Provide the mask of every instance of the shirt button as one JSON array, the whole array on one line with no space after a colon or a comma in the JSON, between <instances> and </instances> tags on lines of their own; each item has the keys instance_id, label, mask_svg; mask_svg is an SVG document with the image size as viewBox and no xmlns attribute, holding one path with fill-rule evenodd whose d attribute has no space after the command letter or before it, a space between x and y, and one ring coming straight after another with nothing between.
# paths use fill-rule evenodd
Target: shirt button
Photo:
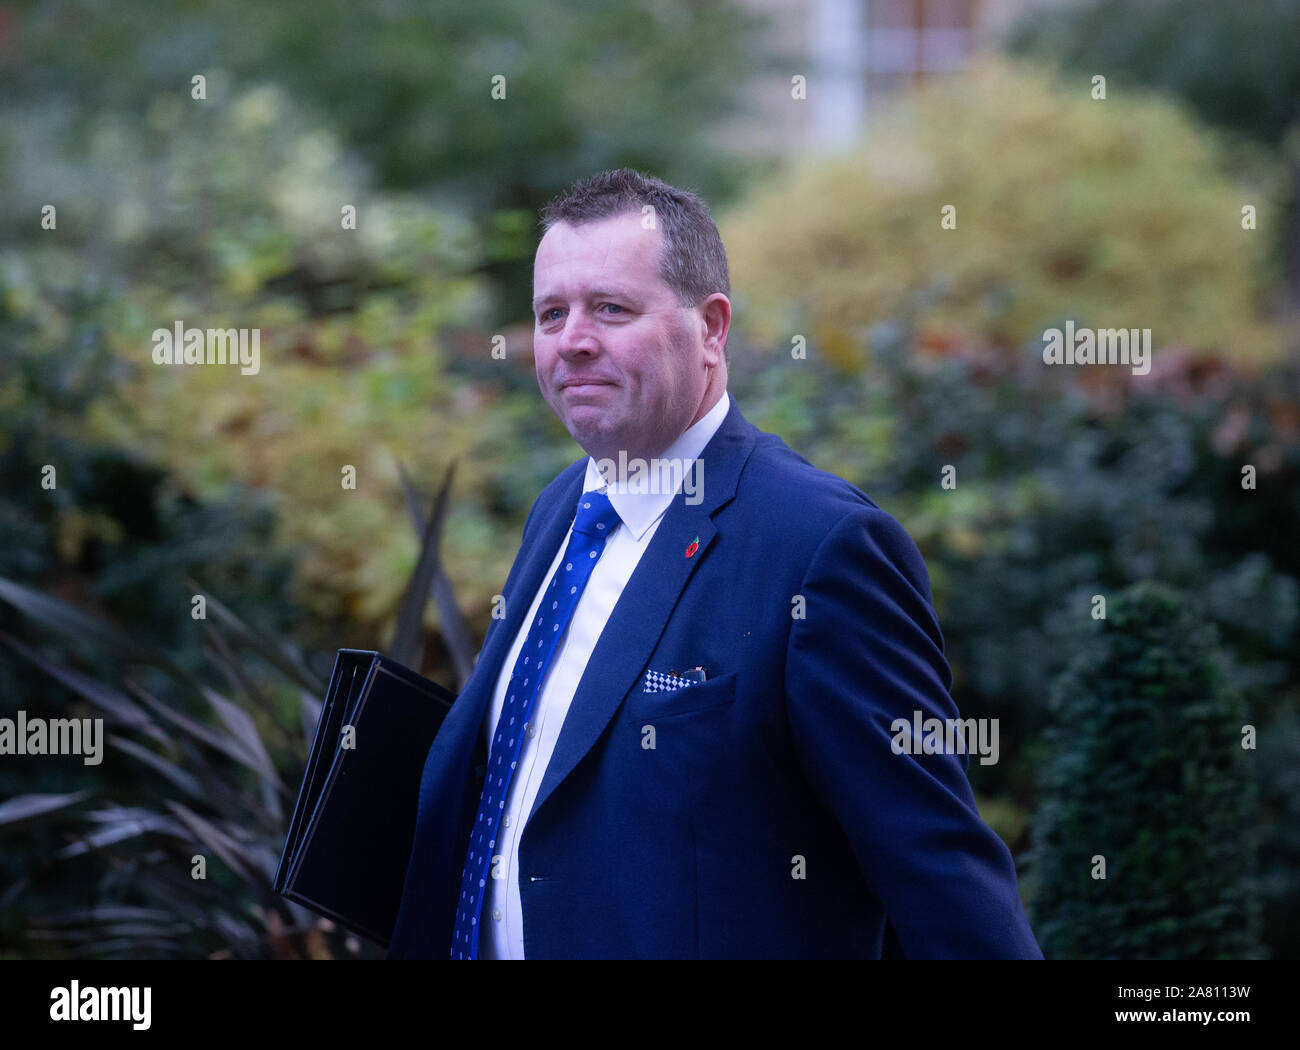
<instances>
[{"instance_id":1,"label":"shirt button","mask_svg":"<svg viewBox=\"0 0 1300 1050\"><path fill-rule=\"evenodd\" d=\"M505 827L510 827L511 819L509 815L508 815L503 818L503 823Z\"/></svg>"},{"instance_id":2,"label":"shirt button","mask_svg":"<svg viewBox=\"0 0 1300 1050\"><path fill-rule=\"evenodd\" d=\"M502 917L502 913L500 908L494 908L493 913L494 920L500 921Z\"/></svg>"},{"instance_id":3,"label":"shirt button","mask_svg":"<svg viewBox=\"0 0 1300 1050\"><path fill-rule=\"evenodd\" d=\"M532 725L526 725L525 730L526 734L530 739L534 737L535 731Z\"/></svg>"}]
</instances>

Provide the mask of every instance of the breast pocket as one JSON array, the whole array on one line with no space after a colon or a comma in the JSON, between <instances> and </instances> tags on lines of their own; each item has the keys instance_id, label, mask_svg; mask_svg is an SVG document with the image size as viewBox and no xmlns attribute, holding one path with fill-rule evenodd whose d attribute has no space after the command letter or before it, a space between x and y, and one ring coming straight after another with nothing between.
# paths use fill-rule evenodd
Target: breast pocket
<instances>
[{"instance_id":1,"label":"breast pocket","mask_svg":"<svg viewBox=\"0 0 1300 1050\"><path fill-rule=\"evenodd\" d=\"M736 672L731 672L706 681L674 690L644 693L644 678L627 704L627 722L638 724L674 716L710 709L732 703L735 698Z\"/></svg>"}]
</instances>

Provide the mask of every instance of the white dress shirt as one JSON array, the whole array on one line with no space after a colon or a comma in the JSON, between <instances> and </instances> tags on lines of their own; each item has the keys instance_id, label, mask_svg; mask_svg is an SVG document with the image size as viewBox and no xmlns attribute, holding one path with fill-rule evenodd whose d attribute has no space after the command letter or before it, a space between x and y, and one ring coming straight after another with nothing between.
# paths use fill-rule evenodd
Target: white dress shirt
<instances>
[{"instance_id":1,"label":"white dress shirt","mask_svg":"<svg viewBox=\"0 0 1300 1050\"><path fill-rule=\"evenodd\" d=\"M523 923L518 864L519 837L537 795L572 700L593 651L616 604L676 493L671 491L627 491L641 486L611 485L605 490L621 522L611 531L549 665L529 720L492 854L502 856L501 877L488 879L479 926L479 958L524 959ZM482 729L489 755L494 731L502 711L512 670L551 579L556 572L573 530L569 528L501 666L492 702ZM729 409L730 399L725 389L715 405L657 458L677 461L687 470L720 426ZM605 482L589 456L583 492L604 488Z\"/></svg>"}]
</instances>

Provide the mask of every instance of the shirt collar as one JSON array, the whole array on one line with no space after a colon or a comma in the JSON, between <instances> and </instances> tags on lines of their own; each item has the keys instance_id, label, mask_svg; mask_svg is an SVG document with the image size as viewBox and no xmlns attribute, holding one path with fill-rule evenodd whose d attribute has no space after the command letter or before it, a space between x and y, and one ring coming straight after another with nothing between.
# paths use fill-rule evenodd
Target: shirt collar
<instances>
[{"instance_id":1,"label":"shirt collar","mask_svg":"<svg viewBox=\"0 0 1300 1050\"><path fill-rule=\"evenodd\" d=\"M583 491L604 490L624 526L637 541L666 510L681 487L689 470L693 484L702 480L692 465L721 425L730 407L730 396L724 388L722 395L711 409L695 423L686 429L667 449L653 460L642 461L646 465L639 473L635 458L626 458L627 479L607 488L593 457L588 458Z\"/></svg>"}]
</instances>

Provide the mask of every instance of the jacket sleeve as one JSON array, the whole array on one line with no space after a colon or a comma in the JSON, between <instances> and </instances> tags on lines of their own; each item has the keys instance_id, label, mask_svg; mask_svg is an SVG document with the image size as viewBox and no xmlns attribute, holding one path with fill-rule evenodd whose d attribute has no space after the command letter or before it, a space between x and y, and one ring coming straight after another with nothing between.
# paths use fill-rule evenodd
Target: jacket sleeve
<instances>
[{"instance_id":1,"label":"jacket sleeve","mask_svg":"<svg viewBox=\"0 0 1300 1050\"><path fill-rule=\"evenodd\" d=\"M912 754L900 744L894 720L957 719L958 712L949 692L952 680L930 594L928 575L916 545L892 516L865 505L838 521L814 553L801 586L806 617L793 621L786 661L786 709L799 759L809 783L846 832L864 876L879 897L903 952L910 958L1043 958L1021 906L1013 860L1003 841L980 819L961 754Z\"/></svg>"}]
</instances>

